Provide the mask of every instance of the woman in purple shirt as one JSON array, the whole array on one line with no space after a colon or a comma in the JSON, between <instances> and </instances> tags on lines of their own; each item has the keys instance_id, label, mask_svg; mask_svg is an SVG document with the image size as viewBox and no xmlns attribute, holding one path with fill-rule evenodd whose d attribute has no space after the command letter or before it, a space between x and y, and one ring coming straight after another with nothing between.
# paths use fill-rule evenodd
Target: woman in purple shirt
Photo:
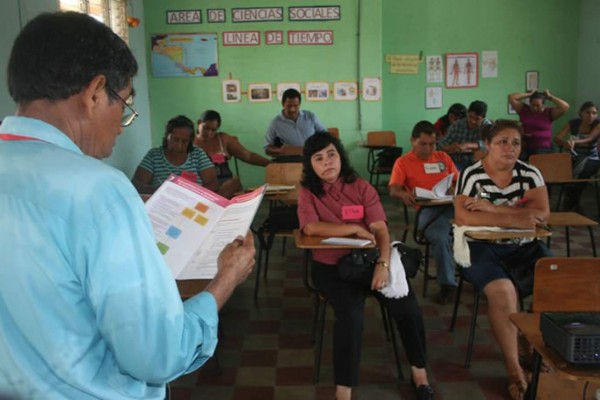
<instances>
[{"instance_id":1,"label":"woman in purple shirt","mask_svg":"<svg viewBox=\"0 0 600 400\"><path fill-rule=\"evenodd\" d=\"M398 327L411 368L412 379L415 385L418 400L433 399L434 391L429 385L425 368L426 358L425 332L422 313L412 289L406 296L398 298L386 298L378 290L389 284L390 240L385 213L376 190L366 181L358 177L349 163L341 143L327 132L318 132L306 140L303 151L303 178L298 200L298 212L300 227L304 234L311 236L354 237L369 239L376 243L380 253L369 289L357 283L341 280L338 274L338 260L350 250L321 249L313 251L312 279L316 287L332 307L335 315L333 350L334 376L337 400L350 400L353 386L358 384L365 296L370 289L379 302L386 308Z\"/></svg>"},{"instance_id":2,"label":"woman in purple shirt","mask_svg":"<svg viewBox=\"0 0 600 400\"><path fill-rule=\"evenodd\" d=\"M569 104L563 100L552 95L547 88L543 93L533 89L531 92L519 93L513 93L508 96L508 100L510 104L519 115L525 135L522 149L520 159L526 161L531 154L549 153L552 152L552 122L562 116L569 108ZM549 100L555 104L555 107L545 108L545 100ZM529 105L522 101L529 98Z\"/></svg>"}]
</instances>

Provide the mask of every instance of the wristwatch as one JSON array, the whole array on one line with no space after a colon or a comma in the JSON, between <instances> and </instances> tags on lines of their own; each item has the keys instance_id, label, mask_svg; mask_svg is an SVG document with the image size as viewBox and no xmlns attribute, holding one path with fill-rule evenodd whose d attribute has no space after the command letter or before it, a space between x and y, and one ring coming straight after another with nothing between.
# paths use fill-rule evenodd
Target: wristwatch
<instances>
[{"instance_id":1,"label":"wristwatch","mask_svg":"<svg viewBox=\"0 0 600 400\"><path fill-rule=\"evenodd\" d=\"M376 265L380 266L386 269L389 269L389 265L385 261L381 260L376 262Z\"/></svg>"}]
</instances>

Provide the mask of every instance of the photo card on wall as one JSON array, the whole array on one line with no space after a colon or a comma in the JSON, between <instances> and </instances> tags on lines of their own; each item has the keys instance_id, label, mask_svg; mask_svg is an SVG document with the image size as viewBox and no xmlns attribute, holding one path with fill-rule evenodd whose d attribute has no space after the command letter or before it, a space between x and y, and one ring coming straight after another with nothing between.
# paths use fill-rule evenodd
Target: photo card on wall
<instances>
[{"instance_id":1,"label":"photo card on wall","mask_svg":"<svg viewBox=\"0 0 600 400\"><path fill-rule=\"evenodd\" d=\"M223 101L227 103L241 102L241 86L239 80L224 80L222 83Z\"/></svg>"},{"instance_id":2,"label":"photo card on wall","mask_svg":"<svg viewBox=\"0 0 600 400\"><path fill-rule=\"evenodd\" d=\"M287 89L294 89L301 93L301 88L299 83L286 82L282 82L277 84L277 99L280 103L281 102L283 94Z\"/></svg>"},{"instance_id":3,"label":"photo card on wall","mask_svg":"<svg viewBox=\"0 0 600 400\"><path fill-rule=\"evenodd\" d=\"M356 82L344 81L334 82L334 99L337 100L348 101L357 99L357 94L358 90Z\"/></svg>"},{"instance_id":4,"label":"photo card on wall","mask_svg":"<svg viewBox=\"0 0 600 400\"><path fill-rule=\"evenodd\" d=\"M329 82L305 82L305 95L307 100L312 101L325 101L329 99Z\"/></svg>"},{"instance_id":5,"label":"photo card on wall","mask_svg":"<svg viewBox=\"0 0 600 400\"><path fill-rule=\"evenodd\" d=\"M254 102L270 102L272 99L272 87L270 83L258 83L254 84L248 84L248 97L249 101Z\"/></svg>"}]
</instances>

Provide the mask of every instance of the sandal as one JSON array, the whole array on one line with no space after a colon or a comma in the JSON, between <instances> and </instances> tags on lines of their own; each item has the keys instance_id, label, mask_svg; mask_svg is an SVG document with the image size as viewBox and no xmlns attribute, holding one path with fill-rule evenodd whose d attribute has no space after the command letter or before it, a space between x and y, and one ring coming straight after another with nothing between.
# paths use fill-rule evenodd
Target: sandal
<instances>
[{"instance_id":1,"label":"sandal","mask_svg":"<svg viewBox=\"0 0 600 400\"><path fill-rule=\"evenodd\" d=\"M523 400L527 390L528 382L525 375L523 370L519 369L519 370L509 374L508 379L509 379L508 390L510 399L515 400Z\"/></svg>"}]
</instances>

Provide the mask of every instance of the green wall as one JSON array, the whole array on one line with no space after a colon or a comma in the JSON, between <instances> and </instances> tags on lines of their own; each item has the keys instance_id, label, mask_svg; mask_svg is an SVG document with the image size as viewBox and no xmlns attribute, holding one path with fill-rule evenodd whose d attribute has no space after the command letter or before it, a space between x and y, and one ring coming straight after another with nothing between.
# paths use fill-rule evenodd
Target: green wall
<instances>
[{"instance_id":1,"label":"green wall","mask_svg":"<svg viewBox=\"0 0 600 400\"><path fill-rule=\"evenodd\" d=\"M390 74L387 63L383 68L383 128L396 130L399 143L407 145L412 126L418 121L424 119L434 122L453 102L461 102L467 106L471 101L479 99L488 103L488 118L517 118L507 113L507 97L508 93L525 90L525 71L538 70L541 89L548 88L551 92L571 103L575 103L577 83L577 65L580 0L575 0L406 0L383 0L383 54L418 54L421 50L424 56L460 52L478 52L481 60L481 51L494 50L498 51L498 78L480 78L478 87L465 89L443 89L443 109L425 110L425 87L445 85L426 82L425 63L421 64L418 75L404 75ZM555 130L559 129L566 118L555 123Z\"/></svg>"},{"instance_id":2,"label":"green wall","mask_svg":"<svg viewBox=\"0 0 600 400\"><path fill-rule=\"evenodd\" d=\"M215 0L202 2L182 0L166 2L145 0L145 32L148 43L152 34L183 32L217 32L219 39L218 57L219 77L181 78L154 78L151 73L151 55L148 51L148 79L153 144L158 145L164 133L163 129L169 118L182 113L195 121L203 110L210 108L220 112L223 120L221 130L236 135L245 146L263 155L264 134L269 122L282 108L276 97L270 103L250 103L244 94L240 103L226 103L222 101L221 84L223 79L240 79L243 92L249 83L272 83L274 91L278 82L298 82L303 89L306 81L328 81L332 90L334 81L358 81L359 67L361 77L379 77L381 72L381 1L340 0L334 4L341 6L341 21L287 22L287 5L333 5L329 0L320 0L304 4L295 2L262 0L226 2ZM326 126L339 128L342 139L351 153L351 157L358 168L363 168L366 151L357 148L357 144L362 138L362 130L379 129L381 117L381 102L335 101L331 98L324 102L313 102L303 99L302 107L315 112ZM238 7L284 7L284 22L231 23L231 9ZM330 46L288 46L286 31L291 30L315 30L331 28L334 32L334 44ZM257 46L222 46L222 31L238 31L257 30L261 32L261 44ZM202 9L203 24L185 25L166 25L166 10ZM241 174L243 182L246 186L263 182L264 169L244 165ZM265 45L263 32L269 30L284 30L284 45ZM226 23L206 23L206 9L226 8ZM360 9L361 36L357 35ZM360 64L357 53L360 46Z\"/></svg>"}]
</instances>

